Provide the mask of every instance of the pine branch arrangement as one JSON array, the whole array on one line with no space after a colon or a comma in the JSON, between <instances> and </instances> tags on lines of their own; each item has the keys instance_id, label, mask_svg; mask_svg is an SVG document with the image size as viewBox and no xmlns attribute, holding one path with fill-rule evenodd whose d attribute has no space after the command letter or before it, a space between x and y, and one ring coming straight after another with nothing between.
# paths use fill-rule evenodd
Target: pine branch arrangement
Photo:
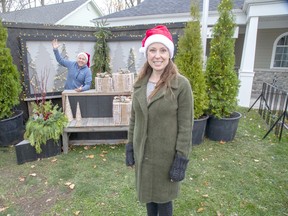
<instances>
[{"instance_id":1,"label":"pine branch arrangement","mask_svg":"<svg viewBox=\"0 0 288 216\"><path fill-rule=\"evenodd\" d=\"M97 22L97 29L99 29L95 32L96 42L94 49L95 51L93 57L93 66L91 67L92 71L92 80L93 84L95 81L95 77L97 73L101 73L106 72L110 73L111 72L110 63L110 54L109 56L110 50L108 44L108 39L111 34L111 32L105 28L107 24L106 23L105 21L100 21L102 22Z\"/></svg>"}]
</instances>

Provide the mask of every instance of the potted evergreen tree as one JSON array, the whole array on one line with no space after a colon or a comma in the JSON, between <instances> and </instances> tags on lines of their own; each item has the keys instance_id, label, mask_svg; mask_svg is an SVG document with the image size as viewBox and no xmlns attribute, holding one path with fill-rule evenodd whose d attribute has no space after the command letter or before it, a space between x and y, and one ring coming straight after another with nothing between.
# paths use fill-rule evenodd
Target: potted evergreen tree
<instances>
[{"instance_id":1,"label":"potted evergreen tree","mask_svg":"<svg viewBox=\"0 0 288 216\"><path fill-rule=\"evenodd\" d=\"M7 30L0 20L0 146L4 146L13 145L22 140L23 136L24 129L23 120L23 111L19 110L15 110L16 105L20 104L20 94L22 90L20 77L20 73L18 72L17 67L13 64L13 60L9 48L7 48L6 44L8 36Z\"/></svg>"},{"instance_id":2,"label":"potted evergreen tree","mask_svg":"<svg viewBox=\"0 0 288 216\"><path fill-rule=\"evenodd\" d=\"M217 141L230 141L234 139L237 129L239 120L241 116L240 112L235 112L237 105L237 98L239 86L239 81L234 67L235 63L235 57L234 52L235 40L233 36L236 25L234 20L234 16L232 12L233 4L231 0L222 0L218 6L219 18L213 29L213 37L210 44L210 54L208 58L206 71L208 91L209 101L209 111L210 117L207 123L206 134L207 138Z\"/></svg>"},{"instance_id":3,"label":"potted evergreen tree","mask_svg":"<svg viewBox=\"0 0 288 216\"><path fill-rule=\"evenodd\" d=\"M175 62L179 70L190 82L193 91L194 105L194 123L192 133L192 145L200 144L204 139L205 131L207 120L209 116L204 114L208 106L208 98L206 86L206 82L205 75L203 69L203 55L201 41L201 28L199 14L199 9L197 5L192 3L191 8L191 12L192 20L187 23L184 29L184 34L179 38L178 45L178 49L177 53L175 57Z\"/></svg>"}]
</instances>

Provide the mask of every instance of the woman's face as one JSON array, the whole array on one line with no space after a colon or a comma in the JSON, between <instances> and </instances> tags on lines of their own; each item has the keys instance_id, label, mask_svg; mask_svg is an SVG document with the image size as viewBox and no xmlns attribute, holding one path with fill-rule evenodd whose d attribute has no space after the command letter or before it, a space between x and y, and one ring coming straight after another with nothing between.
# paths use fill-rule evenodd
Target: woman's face
<instances>
[{"instance_id":1,"label":"woman's face","mask_svg":"<svg viewBox=\"0 0 288 216\"><path fill-rule=\"evenodd\" d=\"M167 47L161 43L156 42L156 43L151 44L147 49L147 59L149 64L153 69L153 71L162 73L169 62L170 55L169 51Z\"/></svg>"},{"instance_id":2,"label":"woman's face","mask_svg":"<svg viewBox=\"0 0 288 216\"><path fill-rule=\"evenodd\" d=\"M86 65L87 61L84 55L79 55L77 58L77 62L79 67L81 67L85 65Z\"/></svg>"}]
</instances>

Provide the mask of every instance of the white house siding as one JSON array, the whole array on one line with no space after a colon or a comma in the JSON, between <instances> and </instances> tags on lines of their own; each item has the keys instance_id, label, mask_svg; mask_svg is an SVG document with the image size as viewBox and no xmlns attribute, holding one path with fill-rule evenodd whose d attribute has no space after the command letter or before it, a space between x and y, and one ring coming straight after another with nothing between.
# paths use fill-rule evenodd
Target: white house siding
<instances>
[{"instance_id":1,"label":"white house siding","mask_svg":"<svg viewBox=\"0 0 288 216\"><path fill-rule=\"evenodd\" d=\"M99 14L96 16L99 17L100 16L98 11L97 11L95 7L90 4L87 4L68 15L61 20L57 22L57 25L64 25L83 26L88 26L95 27L95 24L90 21L94 19L96 19L95 14Z\"/></svg>"},{"instance_id":2,"label":"white house siding","mask_svg":"<svg viewBox=\"0 0 288 216\"><path fill-rule=\"evenodd\" d=\"M282 34L286 32L288 32L288 28L284 29L259 29L258 31L257 38L256 51L255 62L255 66L254 64L255 69L269 69L270 67L271 60L273 49L273 45L276 39Z\"/></svg>"}]
</instances>

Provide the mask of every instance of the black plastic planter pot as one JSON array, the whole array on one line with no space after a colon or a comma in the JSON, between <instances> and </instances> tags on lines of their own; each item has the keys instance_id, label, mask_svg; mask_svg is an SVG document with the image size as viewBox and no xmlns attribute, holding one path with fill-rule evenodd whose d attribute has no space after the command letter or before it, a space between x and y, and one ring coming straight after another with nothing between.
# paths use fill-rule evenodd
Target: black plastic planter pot
<instances>
[{"instance_id":1,"label":"black plastic planter pot","mask_svg":"<svg viewBox=\"0 0 288 216\"><path fill-rule=\"evenodd\" d=\"M207 122L206 131L206 137L211 140L216 141L223 141L227 142L228 141L232 141L235 137L238 126L239 120L240 119L242 115L238 112L234 112L231 116L230 118L221 118L219 119L213 116L210 116Z\"/></svg>"},{"instance_id":2,"label":"black plastic planter pot","mask_svg":"<svg viewBox=\"0 0 288 216\"><path fill-rule=\"evenodd\" d=\"M192 145L198 145L202 143L203 142L206 129L207 121L209 117L210 116L205 116L199 119L194 119L194 123L192 133Z\"/></svg>"},{"instance_id":3,"label":"black plastic planter pot","mask_svg":"<svg viewBox=\"0 0 288 216\"><path fill-rule=\"evenodd\" d=\"M22 164L28 162L34 161L40 158L46 158L54 156L61 154L61 140L60 138L58 144L56 141L56 143L52 140L48 140L46 144L41 146L42 150L42 151L40 154L36 153L36 151L34 147L28 142L30 141L24 140L22 141L16 145L15 144L17 161L18 164Z\"/></svg>"},{"instance_id":4,"label":"black plastic planter pot","mask_svg":"<svg viewBox=\"0 0 288 216\"><path fill-rule=\"evenodd\" d=\"M13 145L17 143L22 140L23 140L24 129L23 116L23 111L19 110L16 110L14 115L12 117L0 121L0 146L6 146Z\"/></svg>"}]
</instances>

